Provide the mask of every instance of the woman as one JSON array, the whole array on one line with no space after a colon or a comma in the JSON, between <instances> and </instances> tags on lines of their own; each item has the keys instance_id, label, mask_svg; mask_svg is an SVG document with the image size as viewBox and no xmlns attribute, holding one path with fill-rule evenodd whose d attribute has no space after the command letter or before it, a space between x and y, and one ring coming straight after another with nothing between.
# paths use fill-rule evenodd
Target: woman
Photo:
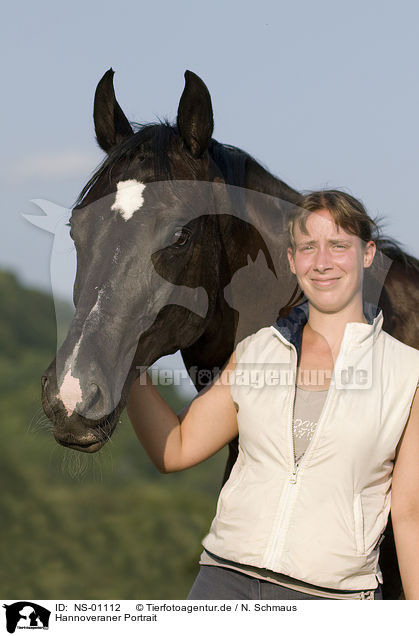
<instances>
[{"instance_id":1,"label":"woman","mask_svg":"<svg viewBox=\"0 0 419 636\"><path fill-rule=\"evenodd\" d=\"M419 599L419 399L416 393L419 375L419 352L396 340L382 330L382 311L363 301L364 270L372 265L376 249L372 236L374 224L359 201L342 192L331 190L307 194L289 224L288 264L308 300L292 310L288 317L240 341L218 380L198 396L179 417L167 406L147 377L133 383L127 411L138 437L160 472L180 471L207 459L239 434L239 456L218 500L217 513L203 544L201 568L188 599L381 599L382 576L378 566L379 546L390 508L405 599Z\"/></svg>"}]
</instances>

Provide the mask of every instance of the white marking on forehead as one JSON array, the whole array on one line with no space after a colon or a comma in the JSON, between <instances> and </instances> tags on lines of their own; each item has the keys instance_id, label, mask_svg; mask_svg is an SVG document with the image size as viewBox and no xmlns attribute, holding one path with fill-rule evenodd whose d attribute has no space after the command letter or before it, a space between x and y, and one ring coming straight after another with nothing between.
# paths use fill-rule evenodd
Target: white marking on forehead
<instances>
[{"instance_id":1,"label":"white marking on forehead","mask_svg":"<svg viewBox=\"0 0 419 636\"><path fill-rule=\"evenodd\" d=\"M117 183L117 191L115 201L110 209L119 212L125 221L129 220L135 212L141 208L143 204L143 192L146 185L139 181L133 179L129 180L121 181Z\"/></svg>"},{"instance_id":2,"label":"white marking on forehead","mask_svg":"<svg viewBox=\"0 0 419 636\"><path fill-rule=\"evenodd\" d=\"M73 375L73 370L85 329L88 322L93 320L99 313L99 308L100 302L104 289L100 289L96 302L86 319L79 339L71 355L66 362L64 375L59 392L59 396L67 412L67 416L71 416L75 410L77 403L82 402L82 391L79 379Z\"/></svg>"}]
</instances>

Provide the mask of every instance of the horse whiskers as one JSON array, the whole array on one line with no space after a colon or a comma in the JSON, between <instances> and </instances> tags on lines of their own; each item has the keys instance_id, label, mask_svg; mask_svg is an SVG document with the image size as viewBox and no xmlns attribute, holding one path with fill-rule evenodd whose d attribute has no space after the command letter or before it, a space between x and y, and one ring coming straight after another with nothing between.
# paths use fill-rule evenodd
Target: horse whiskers
<instances>
[{"instance_id":1,"label":"horse whiskers","mask_svg":"<svg viewBox=\"0 0 419 636\"><path fill-rule=\"evenodd\" d=\"M100 429L100 431L103 437L104 441L108 442L112 442L113 444L113 441L108 433L102 429Z\"/></svg>"},{"instance_id":2,"label":"horse whiskers","mask_svg":"<svg viewBox=\"0 0 419 636\"><path fill-rule=\"evenodd\" d=\"M32 429L33 427L34 432L37 432L37 430L42 429L46 429L52 432L53 428L52 424L49 419L45 417L42 417L34 423Z\"/></svg>"},{"instance_id":3,"label":"horse whiskers","mask_svg":"<svg viewBox=\"0 0 419 636\"><path fill-rule=\"evenodd\" d=\"M41 406L34 414L31 419L27 426L26 434L31 433L37 433L41 431L46 431L49 433L53 431L53 427L51 422L45 415Z\"/></svg>"},{"instance_id":4,"label":"horse whiskers","mask_svg":"<svg viewBox=\"0 0 419 636\"><path fill-rule=\"evenodd\" d=\"M42 421L43 422L39 422L35 427L34 425L33 429L29 432L34 433L45 433L49 434L53 433L53 428L51 424L47 421L46 422Z\"/></svg>"},{"instance_id":5,"label":"horse whiskers","mask_svg":"<svg viewBox=\"0 0 419 636\"><path fill-rule=\"evenodd\" d=\"M32 416L28 424L27 429L27 431L28 433L33 425L35 419L37 421L43 414L43 409L41 405L40 407L38 407Z\"/></svg>"},{"instance_id":6,"label":"horse whiskers","mask_svg":"<svg viewBox=\"0 0 419 636\"><path fill-rule=\"evenodd\" d=\"M63 474L68 474L71 478L76 479L80 479L87 471L89 464L89 456L81 453L75 453L72 451L68 451L66 450L63 456L61 469Z\"/></svg>"},{"instance_id":7,"label":"horse whiskers","mask_svg":"<svg viewBox=\"0 0 419 636\"><path fill-rule=\"evenodd\" d=\"M103 441L110 441L112 442L111 436L106 430L104 427L108 427L110 423L108 418L106 418L101 424L97 425L97 428Z\"/></svg>"},{"instance_id":8,"label":"horse whiskers","mask_svg":"<svg viewBox=\"0 0 419 636\"><path fill-rule=\"evenodd\" d=\"M65 449L62 459L61 470L62 473L68 475L70 478L79 480L93 474L94 477L96 473L95 469L97 468L100 476L100 481L103 482L103 466L108 464L103 462L103 457L89 454L77 453L69 449ZM111 465L113 470L112 456L110 453Z\"/></svg>"}]
</instances>

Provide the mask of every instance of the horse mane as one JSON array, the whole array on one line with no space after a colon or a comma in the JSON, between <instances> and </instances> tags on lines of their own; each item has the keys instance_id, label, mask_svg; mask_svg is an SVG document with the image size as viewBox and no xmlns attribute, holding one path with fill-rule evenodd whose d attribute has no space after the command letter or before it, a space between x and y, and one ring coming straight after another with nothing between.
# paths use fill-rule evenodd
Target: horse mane
<instances>
[{"instance_id":1,"label":"horse mane","mask_svg":"<svg viewBox=\"0 0 419 636\"><path fill-rule=\"evenodd\" d=\"M419 274L419 259L405 252L398 241L385 235L381 235L374 239L378 250L393 261L402 265L406 268L413 268L414 271Z\"/></svg>"},{"instance_id":2,"label":"horse mane","mask_svg":"<svg viewBox=\"0 0 419 636\"><path fill-rule=\"evenodd\" d=\"M252 158L248 153L237 147L226 144L222 144L214 139L211 139L209 150L210 155L220 170L226 183L234 186L243 187L246 182L247 161Z\"/></svg>"},{"instance_id":3,"label":"horse mane","mask_svg":"<svg viewBox=\"0 0 419 636\"><path fill-rule=\"evenodd\" d=\"M127 165L145 142L151 144L156 180L174 180L169 155L169 149L173 142L182 143L177 127L165 119L154 123L141 124L134 122L130 122L135 133L125 140L109 153L99 165L82 190L74 203L73 208L81 207L87 195L104 175L110 177L113 168L117 163L125 161ZM227 185L244 186L246 178L246 168L247 160L252 158L246 152L236 147L219 143L215 139L211 139L208 151L220 170ZM194 161L192 159L189 166L194 173Z\"/></svg>"}]
</instances>

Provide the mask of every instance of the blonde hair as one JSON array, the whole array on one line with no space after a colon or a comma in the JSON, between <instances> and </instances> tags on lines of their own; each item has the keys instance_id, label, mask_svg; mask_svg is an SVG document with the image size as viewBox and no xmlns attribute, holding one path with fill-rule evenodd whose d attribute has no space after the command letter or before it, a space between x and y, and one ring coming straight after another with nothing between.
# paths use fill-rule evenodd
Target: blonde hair
<instances>
[{"instance_id":1,"label":"blonde hair","mask_svg":"<svg viewBox=\"0 0 419 636\"><path fill-rule=\"evenodd\" d=\"M362 241L367 242L371 240L375 240L378 236L379 230L377 223L370 217L362 203L354 197L344 192L337 190L319 190L303 195L294 211L290 216L288 223L288 230L289 244L294 253L296 248L294 232L296 225L303 233L307 234L306 221L310 214L321 209L327 209L330 213L334 221L337 228L341 228L348 233L358 236Z\"/></svg>"}]
</instances>

